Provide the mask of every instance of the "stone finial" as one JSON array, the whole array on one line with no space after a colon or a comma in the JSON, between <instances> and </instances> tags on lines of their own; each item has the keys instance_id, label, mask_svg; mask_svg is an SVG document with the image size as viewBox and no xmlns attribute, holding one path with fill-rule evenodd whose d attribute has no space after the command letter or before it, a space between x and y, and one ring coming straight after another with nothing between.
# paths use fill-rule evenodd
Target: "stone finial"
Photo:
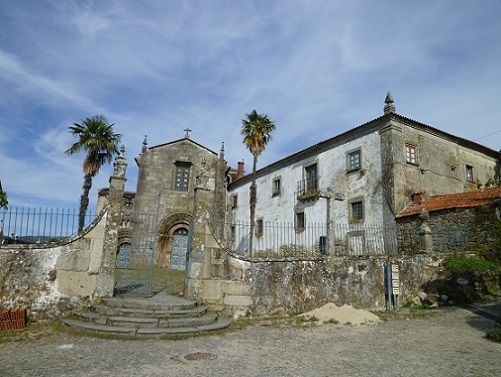
<instances>
[{"instance_id":1,"label":"stone finial","mask_svg":"<svg viewBox=\"0 0 501 377\"><path fill-rule=\"evenodd\" d=\"M143 153L147 151L147 146L148 144L147 139L147 135L145 135L144 138L143 142L142 151Z\"/></svg>"},{"instance_id":2,"label":"stone finial","mask_svg":"<svg viewBox=\"0 0 501 377\"><path fill-rule=\"evenodd\" d=\"M394 113L396 112L396 108L394 104L394 100L390 91L388 91L385 99L384 114Z\"/></svg>"},{"instance_id":3,"label":"stone finial","mask_svg":"<svg viewBox=\"0 0 501 377\"><path fill-rule=\"evenodd\" d=\"M222 159L223 159L225 154L225 150L224 141L223 141L221 146L220 153L219 157Z\"/></svg>"},{"instance_id":4,"label":"stone finial","mask_svg":"<svg viewBox=\"0 0 501 377\"><path fill-rule=\"evenodd\" d=\"M185 136L183 136L187 139L191 138L190 137L190 132L192 132L192 130L188 128L185 128L184 130L185 132Z\"/></svg>"},{"instance_id":5,"label":"stone finial","mask_svg":"<svg viewBox=\"0 0 501 377\"><path fill-rule=\"evenodd\" d=\"M120 148L120 150L118 155L115 159L113 166L114 166L114 172L113 177L116 178L125 178L125 173L127 166L127 161L125 157L125 147L123 144Z\"/></svg>"}]
</instances>

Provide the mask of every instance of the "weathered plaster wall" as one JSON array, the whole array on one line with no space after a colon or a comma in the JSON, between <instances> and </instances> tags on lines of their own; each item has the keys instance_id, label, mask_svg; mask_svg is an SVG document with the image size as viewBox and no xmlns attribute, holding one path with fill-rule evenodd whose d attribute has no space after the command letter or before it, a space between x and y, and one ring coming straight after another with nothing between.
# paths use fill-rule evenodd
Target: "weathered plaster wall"
<instances>
[{"instance_id":1,"label":"weathered plaster wall","mask_svg":"<svg viewBox=\"0 0 501 377\"><path fill-rule=\"evenodd\" d=\"M478 189L478 185L485 185L490 179L495 177L496 171L496 158L466 147L445 138L415 128L402 122L394 122L402 126L402 137L403 141L398 154L399 158L396 163L402 165L403 183L398 189L397 195L402 198L402 202L410 202L412 193L422 189L426 190L428 196L465 192ZM406 143L414 145L417 149L417 165L410 164L405 161L405 147ZM474 182L468 182L466 175L466 165L473 166Z\"/></svg>"},{"instance_id":2,"label":"weathered plaster wall","mask_svg":"<svg viewBox=\"0 0 501 377\"><path fill-rule=\"evenodd\" d=\"M103 245L106 234L107 212L104 212L89 229L86 233L73 239L67 240L57 244L1 245L0 250L0 306L9 308L20 307L25 307L29 308L33 316L55 316L72 306L82 304L81 299L93 297L101 288L98 280L103 256Z\"/></svg>"}]
</instances>

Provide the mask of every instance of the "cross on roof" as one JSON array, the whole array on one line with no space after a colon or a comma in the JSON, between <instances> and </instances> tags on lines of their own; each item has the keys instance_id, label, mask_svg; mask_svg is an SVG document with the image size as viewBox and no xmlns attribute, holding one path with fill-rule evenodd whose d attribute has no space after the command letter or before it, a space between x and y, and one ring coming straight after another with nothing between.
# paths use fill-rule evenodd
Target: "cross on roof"
<instances>
[{"instance_id":1,"label":"cross on roof","mask_svg":"<svg viewBox=\"0 0 501 377\"><path fill-rule=\"evenodd\" d=\"M189 134L192 130L188 128L186 128L184 129L185 133L185 138L188 138L188 140L190 136Z\"/></svg>"}]
</instances>

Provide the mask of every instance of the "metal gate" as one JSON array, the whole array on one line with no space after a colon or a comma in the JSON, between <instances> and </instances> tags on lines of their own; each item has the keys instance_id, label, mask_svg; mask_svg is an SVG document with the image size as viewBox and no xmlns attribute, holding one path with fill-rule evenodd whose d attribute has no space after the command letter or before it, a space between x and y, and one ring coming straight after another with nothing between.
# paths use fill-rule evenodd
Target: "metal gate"
<instances>
[{"instance_id":1,"label":"metal gate","mask_svg":"<svg viewBox=\"0 0 501 377\"><path fill-rule=\"evenodd\" d=\"M182 228L175 231L173 235L171 254L171 262L170 264L172 269L180 270L184 270L186 263L186 257L188 245L188 230Z\"/></svg>"},{"instance_id":2,"label":"metal gate","mask_svg":"<svg viewBox=\"0 0 501 377\"><path fill-rule=\"evenodd\" d=\"M148 297L156 293L154 290L153 284L155 269L157 238L159 219L159 214L142 214L136 213L130 222L132 229L132 239L130 245L124 250L119 250L117 257L117 267L122 267L115 270L115 294L123 294L144 296Z\"/></svg>"}]
</instances>

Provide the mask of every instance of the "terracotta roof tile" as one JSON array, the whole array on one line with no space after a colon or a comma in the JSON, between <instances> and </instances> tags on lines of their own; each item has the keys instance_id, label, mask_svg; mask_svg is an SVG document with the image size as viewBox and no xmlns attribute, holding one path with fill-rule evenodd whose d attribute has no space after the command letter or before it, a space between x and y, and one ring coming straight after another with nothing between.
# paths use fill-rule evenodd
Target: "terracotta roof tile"
<instances>
[{"instance_id":1,"label":"terracotta roof tile","mask_svg":"<svg viewBox=\"0 0 501 377\"><path fill-rule=\"evenodd\" d=\"M480 191L476 191L461 193L435 196L431 197L420 203L411 203L402 211L396 217L403 217L415 215L421 212L423 209L429 212L437 211L446 209L461 208L468 208L475 207L491 203L496 199L501 199L501 187L492 187Z\"/></svg>"}]
</instances>

